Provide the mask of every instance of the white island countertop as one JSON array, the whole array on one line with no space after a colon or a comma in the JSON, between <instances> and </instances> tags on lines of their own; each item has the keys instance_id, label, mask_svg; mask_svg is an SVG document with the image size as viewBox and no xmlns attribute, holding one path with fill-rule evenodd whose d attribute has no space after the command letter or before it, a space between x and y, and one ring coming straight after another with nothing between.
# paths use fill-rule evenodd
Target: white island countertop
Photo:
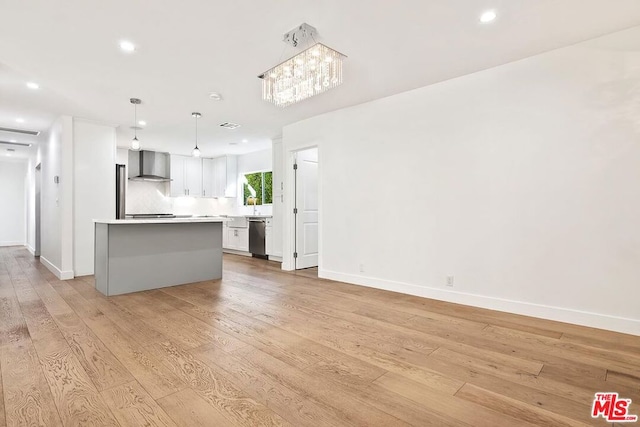
<instances>
[{"instance_id":1,"label":"white island countertop","mask_svg":"<svg viewBox=\"0 0 640 427\"><path fill-rule=\"evenodd\" d=\"M118 225L137 224L166 224L189 223L216 223L228 221L228 218L220 217L193 217L189 218L156 218L134 219L131 218L127 219L119 219L93 220L93 223Z\"/></svg>"}]
</instances>

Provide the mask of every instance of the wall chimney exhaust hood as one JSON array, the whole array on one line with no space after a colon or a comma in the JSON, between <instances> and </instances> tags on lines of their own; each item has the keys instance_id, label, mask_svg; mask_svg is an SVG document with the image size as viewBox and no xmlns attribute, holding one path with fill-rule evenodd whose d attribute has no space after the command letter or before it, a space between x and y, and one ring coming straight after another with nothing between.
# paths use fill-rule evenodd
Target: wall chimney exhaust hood
<instances>
[{"instance_id":1,"label":"wall chimney exhaust hood","mask_svg":"<svg viewBox=\"0 0 640 427\"><path fill-rule=\"evenodd\" d=\"M129 180L138 181L166 182L171 181L170 172L170 158L169 153L159 152L144 150L137 151L129 149L128 158L129 173L128 174Z\"/></svg>"}]
</instances>

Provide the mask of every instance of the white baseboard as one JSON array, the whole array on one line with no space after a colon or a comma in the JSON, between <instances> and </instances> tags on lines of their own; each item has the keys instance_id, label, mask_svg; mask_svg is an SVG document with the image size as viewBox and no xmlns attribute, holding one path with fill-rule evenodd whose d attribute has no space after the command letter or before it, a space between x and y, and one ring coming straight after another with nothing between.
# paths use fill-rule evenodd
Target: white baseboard
<instances>
[{"instance_id":1,"label":"white baseboard","mask_svg":"<svg viewBox=\"0 0 640 427\"><path fill-rule=\"evenodd\" d=\"M31 254L35 256L35 249L29 245L26 246L28 250Z\"/></svg>"},{"instance_id":2,"label":"white baseboard","mask_svg":"<svg viewBox=\"0 0 640 427\"><path fill-rule=\"evenodd\" d=\"M94 271L92 270L88 270L82 271L84 270L78 270L80 271L75 271L73 272L73 276L72 278L84 276L89 276L94 275Z\"/></svg>"},{"instance_id":3,"label":"white baseboard","mask_svg":"<svg viewBox=\"0 0 640 427\"><path fill-rule=\"evenodd\" d=\"M74 278L74 271L63 271L59 269L52 263L44 257L42 255L40 258L40 262L49 270L60 280L68 280Z\"/></svg>"},{"instance_id":4,"label":"white baseboard","mask_svg":"<svg viewBox=\"0 0 640 427\"><path fill-rule=\"evenodd\" d=\"M603 329L640 336L640 320L620 317L565 308L511 300L466 293L449 290L418 286L413 284L343 273L322 269L319 273L319 277L332 280L412 295L427 298L505 312Z\"/></svg>"},{"instance_id":5,"label":"white baseboard","mask_svg":"<svg viewBox=\"0 0 640 427\"><path fill-rule=\"evenodd\" d=\"M24 246L25 244L25 242L12 241L1 241L0 243L0 247L17 246Z\"/></svg>"},{"instance_id":6,"label":"white baseboard","mask_svg":"<svg viewBox=\"0 0 640 427\"><path fill-rule=\"evenodd\" d=\"M252 254L248 252L231 249L223 248L223 253L227 253L244 256L248 257L252 257Z\"/></svg>"}]
</instances>

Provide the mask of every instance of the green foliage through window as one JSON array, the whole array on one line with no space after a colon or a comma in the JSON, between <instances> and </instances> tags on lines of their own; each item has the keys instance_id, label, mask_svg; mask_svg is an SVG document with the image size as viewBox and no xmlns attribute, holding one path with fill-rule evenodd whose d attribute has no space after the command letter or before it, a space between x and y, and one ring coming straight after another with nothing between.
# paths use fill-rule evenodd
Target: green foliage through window
<instances>
[{"instance_id":1,"label":"green foliage through window","mask_svg":"<svg viewBox=\"0 0 640 427\"><path fill-rule=\"evenodd\" d=\"M243 193L243 205L254 205L254 197L255 199L255 205L272 204L272 171L266 172L258 172L246 174L244 176Z\"/></svg>"}]
</instances>

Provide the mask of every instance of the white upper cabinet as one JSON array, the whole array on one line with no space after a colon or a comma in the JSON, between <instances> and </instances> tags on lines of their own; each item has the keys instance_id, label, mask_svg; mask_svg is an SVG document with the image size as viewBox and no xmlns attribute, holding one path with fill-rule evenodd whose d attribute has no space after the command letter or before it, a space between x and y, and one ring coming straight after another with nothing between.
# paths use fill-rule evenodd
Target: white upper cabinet
<instances>
[{"instance_id":1,"label":"white upper cabinet","mask_svg":"<svg viewBox=\"0 0 640 427\"><path fill-rule=\"evenodd\" d=\"M205 192L204 197L237 197L237 160L236 156L225 156L211 159L203 159L203 187Z\"/></svg>"},{"instance_id":2,"label":"white upper cabinet","mask_svg":"<svg viewBox=\"0 0 640 427\"><path fill-rule=\"evenodd\" d=\"M171 155L171 196L233 197L237 197L237 156L226 156L215 158L200 158L178 155Z\"/></svg>"},{"instance_id":3,"label":"white upper cabinet","mask_svg":"<svg viewBox=\"0 0 640 427\"><path fill-rule=\"evenodd\" d=\"M186 195L185 176L185 165L184 156L172 155L170 157L170 175L171 179L170 184L170 193L172 197L184 196Z\"/></svg>"},{"instance_id":4,"label":"white upper cabinet","mask_svg":"<svg viewBox=\"0 0 640 427\"><path fill-rule=\"evenodd\" d=\"M171 192L171 196L201 196L203 183L202 172L202 159L188 156L175 155L171 155Z\"/></svg>"},{"instance_id":5,"label":"white upper cabinet","mask_svg":"<svg viewBox=\"0 0 640 427\"><path fill-rule=\"evenodd\" d=\"M207 158L202 158L202 197L217 197L214 182L214 175L215 177L214 169L215 159Z\"/></svg>"},{"instance_id":6,"label":"white upper cabinet","mask_svg":"<svg viewBox=\"0 0 640 427\"><path fill-rule=\"evenodd\" d=\"M186 157L185 172L185 179L187 191L187 196L202 196L202 159L195 157Z\"/></svg>"},{"instance_id":7,"label":"white upper cabinet","mask_svg":"<svg viewBox=\"0 0 640 427\"><path fill-rule=\"evenodd\" d=\"M227 180L226 177L226 157L221 157L213 159L214 163L213 183L215 191L216 197L225 197L226 185Z\"/></svg>"}]
</instances>

